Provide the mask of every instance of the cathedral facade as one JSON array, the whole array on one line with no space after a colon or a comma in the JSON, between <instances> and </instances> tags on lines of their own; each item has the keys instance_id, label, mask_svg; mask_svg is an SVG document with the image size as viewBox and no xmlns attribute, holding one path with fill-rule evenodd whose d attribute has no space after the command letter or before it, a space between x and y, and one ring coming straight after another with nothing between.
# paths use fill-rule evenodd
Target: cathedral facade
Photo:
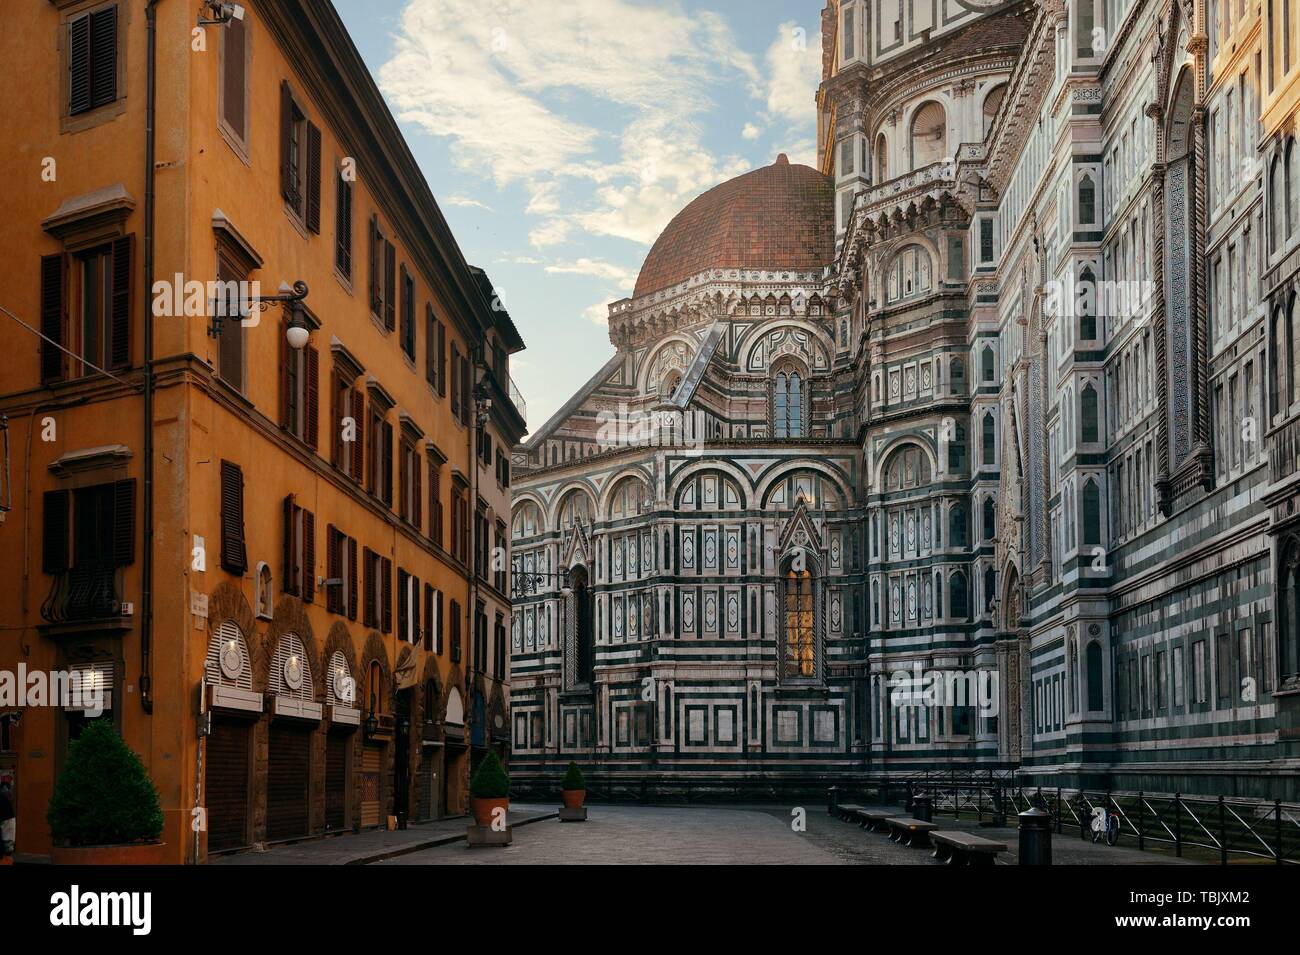
<instances>
[{"instance_id":1,"label":"cathedral facade","mask_svg":"<svg viewBox=\"0 0 1300 955\"><path fill-rule=\"evenodd\" d=\"M1300 748L1300 651L1297 646L1300 467L1300 317L1294 307L1300 247L1300 149L1293 147L1298 24L1282 2L1147 3L1142 0L833 0L823 9L818 168L777 161L713 188L685 206L651 248L632 295L608 308L615 354L513 457L512 769L522 785L543 785L573 758L607 791L767 791L934 770L1014 772L1037 784L1296 799Z\"/></svg>"}]
</instances>

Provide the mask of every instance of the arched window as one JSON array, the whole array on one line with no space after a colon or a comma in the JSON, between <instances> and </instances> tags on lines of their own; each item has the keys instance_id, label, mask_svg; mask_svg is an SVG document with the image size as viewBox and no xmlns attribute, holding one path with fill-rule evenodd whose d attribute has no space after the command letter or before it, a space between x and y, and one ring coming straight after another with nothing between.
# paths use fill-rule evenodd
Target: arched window
<instances>
[{"instance_id":1,"label":"arched window","mask_svg":"<svg viewBox=\"0 0 1300 955\"><path fill-rule=\"evenodd\" d=\"M1275 253L1282 248L1284 240L1285 204L1286 198L1283 180L1283 162L1275 156L1272 163L1270 177L1269 214L1272 247L1271 251Z\"/></svg>"},{"instance_id":2,"label":"arched window","mask_svg":"<svg viewBox=\"0 0 1300 955\"><path fill-rule=\"evenodd\" d=\"M256 603L258 616L264 619L269 619L273 616L274 606L273 579L271 570L267 563L263 562L258 565Z\"/></svg>"},{"instance_id":3,"label":"arched window","mask_svg":"<svg viewBox=\"0 0 1300 955\"><path fill-rule=\"evenodd\" d=\"M591 599L586 568L579 566L573 568L570 574L571 593L569 597L572 616L572 664L571 679L573 685L590 686L594 675L595 646L591 615Z\"/></svg>"},{"instance_id":4,"label":"arched window","mask_svg":"<svg viewBox=\"0 0 1300 955\"><path fill-rule=\"evenodd\" d=\"M991 412L986 412L982 422L982 465L990 466L995 463L995 425L994 418Z\"/></svg>"},{"instance_id":5,"label":"arched window","mask_svg":"<svg viewBox=\"0 0 1300 955\"><path fill-rule=\"evenodd\" d=\"M1088 710L1093 711L1099 711L1104 708L1102 648L1097 640L1090 640L1086 650L1087 688Z\"/></svg>"},{"instance_id":6,"label":"arched window","mask_svg":"<svg viewBox=\"0 0 1300 955\"><path fill-rule=\"evenodd\" d=\"M966 524L966 515L964 506L960 503L954 503L950 509L949 518L949 542L952 547L965 547L967 543Z\"/></svg>"},{"instance_id":7,"label":"arched window","mask_svg":"<svg viewBox=\"0 0 1300 955\"><path fill-rule=\"evenodd\" d=\"M905 490L928 486L931 481L929 458L918 446L909 444L899 448L891 455L884 470L885 480L885 490L890 491Z\"/></svg>"},{"instance_id":8,"label":"arched window","mask_svg":"<svg viewBox=\"0 0 1300 955\"><path fill-rule=\"evenodd\" d=\"M954 358L951 363L951 381L953 393L960 395L965 393L965 381L964 362L959 358Z\"/></svg>"},{"instance_id":9,"label":"arched window","mask_svg":"<svg viewBox=\"0 0 1300 955\"><path fill-rule=\"evenodd\" d=\"M422 694L422 703L423 721L430 724L434 722L437 712L438 695L436 681L428 678L424 683Z\"/></svg>"},{"instance_id":10,"label":"arched window","mask_svg":"<svg viewBox=\"0 0 1300 955\"><path fill-rule=\"evenodd\" d=\"M1096 224L1096 191L1095 184L1091 176L1085 173L1080 179L1079 190L1079 224Z\"/></svg>"},{"instance_id":11,"label":"arched window","mask_svg":"<svg viewBox=\"0 0 1300 955\"><path fill-rule=\"evenodd\" d=\"M887 181L889 177L889 172L887 152L887 141L883 132L877 136L875 150L876 172L875 180L877 184Z\"/></svg>"},{"instance_id":12,"label":"arched window","mask_svg":"<svg viewBox=\"0 0 1300 955\"><path fill-rule=\"evenodd\" d=\"M986 139L995 119L1006 90L1006 84L1000 84L988 93L984 99L982 111L983 117L983 137Z\"/></svg>"},{"instance_id":13,"label":"arched window","mask_svg":"<svg viewBox=\"0 0 1300 955\"><path fill-rule=\"evenodd\" d=\"M986 345L983 350L982 355L982 377L985 382L993 382L995 375L995 362L993 350L990 345Z\"/></svg>"},{"instance_id":14,"label":"arched window","mask_svg":"<svg viewBox=\"0 0 1300 955\"><path fill-rule=\"evenodd\" d=\"M367 713L377 716L382 715L385 711L385 704L383 688L383 677L382 668L378 660L372 660L368 668L367 683Z\"/></svg>"},{"instance_id":15,"label":"arched window","mask_svg":"<svg viewBox=\"0 0 1300 955\"><path fill-rule=\"evenodd\" d=\"M1286 313L1281 307L1274 311L1271 329L1270 360L1271 410L1274 415L1284 414L1292 399L1292 384L1290 379L1291 359L1293 345L1290 332L1290 325Z\"/></svg>"},{"instance_id":16,"label":"arched window","mask_svg":"<svg viewBox=\"0 0 1300 955\"><path fill-rule=\"evenodd\" d=\"M959 571L953 573L949 578L949 607L951 619L964 620L968 618L967 593L967 584L965 574Z\"/></svg>"},{"instance_id":17,"label":"arched window","mask_svg":"<svg viewBox=\"0 0 1300 955\"><path fill-rule=\"evenodd\" d=\"M682 377L680 370L674 369L663 376L660 383L660 391L659 396L662 400L667 401L671 400L674 396Z\"/></svg>"},{"instance_id":18,"label":"arched window","mask_svg":"<svg viewBox=\"0 0 1300 955\"><path fill-rule=\"evenodd\" d=\"M1297 207L1300 203L1300 150L1296 149L1294 139L1288 139L1285 150L1286 171L1285 178L1286 208L1287 212L1286 227L1286 235L1289 240L1294 234L1297 222L1300 221L1300 211Z\"/></svg>"},{"instance_id":19,"label":"arched window","mask_svg":"<svg viewBox=\"0 0 1300 955\"><path fill-rule=\"evenodd\" d=\"M1088 545L1101 545L1101 511L1099 486L1094 479L1090 478L1084 484L1082 496L1083 518L1083 544Z\"/></svg>"},{"instance_id":20,"label":"arched window","mask_svg":"<svg viewBox=\"0 0 1300 955\"><path fill-rule=\"evenodd\" d=\"M897 253L886 270L886 302L891 303L904 300L927 293L932 289L933 262L928 251L919 245L909 245Z\"/></svg>"},{"instance_id":21,"label":"arched window","mask_svg":"<svg viewBox=\"0 0 1300 955\"><path fill-rule=\"evenodd\" d=\"M1086 383L1081 392L1081 406L1080 410L1081 430L1081 440L1086 443L1099 441L1099 417L1097 392L1091 383Z\"/></svg>"},{"instance_id":22,"label":"arched window","mask_svg":"<svg viewBox=\"0 0 1300 955\"><path fill-rule=\"evenodd\" d=\"M948 469L953 472L959 472L964 471L966 464L966 433L963 425L954 425L953 436L948 445Z\"/></svg>"},{"instance_id":23,"label":"arched window","mask_svg":"<svg viewBox=\"0 0 1300 955\"><path fill-rule=\"evenodd\" d=\"M778 366L772 381L772 432L775 438L797 438L803 436L804 405L804 382L797 367L791 364Z\"/></svg>"},{"instance_id":24,"label":"arched window","mask_svg":"<svg viewBox=\"0 0 1300 955\"><path fill-rule=\"evenodd\" d=\"M590 497L583 491L575 489L569 492L561 504L559 512L559 530L570 530L578 525L590 526L592 520L593 508Z\"/></svg>"},{"instance_id":25,"label":"arched window","mask_svg":"<svg viewBox=\"0 0 1300 955\"><path fill-rule=\"evenodd\" d=\"M1097 334L1096 311L1096 288L1095 275L1090 267L1085 267L1080 273L1077 291L1076 309L1079 316L1079 334L1081 339L1094 340Z\"/></svg>"},{"instance_id":26,"label":"arched window","mask_svg":"<svg viewBox=\"0 0 1300 955\"><path fill-rule=\"evenodd\" d=\"M815 659L815 634L814 625L815 605L812 576L806 566L797 570L793 561L785 574L784 605L784 675L787 679L812 679L816 676Z\"/></svg>"},{"instance_id":27,"label":"arched window","mask_svg":"<svg viewBox=\"0 0 1300 955\"><path fill-rule=\"evenodd\" d=\"M912 169L917 169L947 158L946 136L947 130L946 115L942 106L937 102L929 101L919 108L913 118L910 137Z\"/></svg>"},{"instance_id":28,"label":"arched window","mask_svg":"<svg viewBox=\"0 0 1300 955\"><path fill-rule=\"evenodd\" d=\"M985 497L983 504L983 539L988 541L993 539L995 532L995 507L992 495Z\"/></svg>"},{"instance_id":29,"label":"arched window","mask_svg":"<svg viewBox=\"0 0 1300 955\"><path fill-rule=\"evenodd\" d=\"M1079 676L1077 646L1072 637L1068 642L1068 677L1070 700L1069 706L1071 714L1078 711L1079 691Z\"/></svg>"},{"instance_id":30,"label":"arched window","mask_svg":"<svg viewBox=\"0 0 1300 955\"><path fill-rule=\"evenodd\" d=\"M992 566L986 568L984 576L984 609L985 613L989 612L996 593L996 574Z\"/></svg>"},{"instance_id":31,"label":"arched window","mask_svg":"<svg viewBox=\"0 0 1300 955\"><path fill-rule=\"evenodd\" d=\"M1280 569L1280 585L1278 589L1278 636L1280 680L1284 682L1300 674L1300 629L1297 625L1297 612L1300 607L1300 542L1292 537L1284 549Z\"/></svg>"}]
</instances>

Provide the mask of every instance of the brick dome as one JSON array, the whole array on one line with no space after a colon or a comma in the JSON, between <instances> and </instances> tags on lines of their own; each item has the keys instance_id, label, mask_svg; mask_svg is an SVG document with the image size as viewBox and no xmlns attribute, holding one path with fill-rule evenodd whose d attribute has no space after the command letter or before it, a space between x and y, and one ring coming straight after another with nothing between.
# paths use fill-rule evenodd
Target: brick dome
<instances>
[{"instance_id":1,"label":"brick dome","mask_svg":"<svg viewBox=\"0 0 1300 955\"><path fill-rule=\"evenodd\" d=\"M634 291L635 298L676 284L691 276L710 268L777 269L805 270L818 269L832 262L834 250L834 194L831 180L809 166L790 163L784 153L775 162L720 184L695 198L673 218L654 244L641 269Z\"/></svg>"}]
</instances>

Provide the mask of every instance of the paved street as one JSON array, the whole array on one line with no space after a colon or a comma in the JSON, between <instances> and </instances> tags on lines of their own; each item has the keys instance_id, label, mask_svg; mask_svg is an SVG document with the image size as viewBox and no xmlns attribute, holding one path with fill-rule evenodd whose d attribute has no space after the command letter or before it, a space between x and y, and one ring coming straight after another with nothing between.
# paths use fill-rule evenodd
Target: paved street
<instances>
[{"instance_id":1,"label":"paved street","mask_svg":"<svg viewBox=\"0 0 1300 955\"><path fill-rule=\"evenodd\" d=\"M501 864L842 864L933 865L929 851L910 849L891 843L885 835L870 833L828 815L824 806L807 806L806 832L793 832L789 807L771 806L726 807L720 806L676 807L617 805L592 805L586 823L562 823L551 818L515 829L511 847L469 849L462 840L382 861L384 865ZM1065 834L1054 838L1054 861L1058 864L1170 864L1180 861L1132 848L1095 846ZM1016 833L1012 830L981 829L979 834L1005 842L1012 851L999 856L999 864L1015 864ZM942 828L977 829L973 821L942 819ZM520 806L519 811L543 808Z\"/></svg>"}]
</instances>

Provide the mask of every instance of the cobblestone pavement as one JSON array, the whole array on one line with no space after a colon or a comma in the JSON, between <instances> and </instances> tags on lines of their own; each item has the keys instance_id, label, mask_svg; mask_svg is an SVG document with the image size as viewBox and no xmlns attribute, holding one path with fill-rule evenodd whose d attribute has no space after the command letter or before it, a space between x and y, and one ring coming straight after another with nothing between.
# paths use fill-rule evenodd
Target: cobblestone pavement
<instances>
[{"instance_id":1,"label":"cobblestone pavement","mask_svg":"<svg viewBox=\"0 0 1300 955\"><path fill-rule=\"evenodd\" d=\"M869 833L827 814L824 806L806 806L804 832L792 831L793 807L775 805L678 807L593 804L586 823L563 823L549 819L515 829L511 847L469 849L463 841L402 855L379 863L386 865L485 864L831 864L935 865L928 851L895 845L883 834ZM1168 864L1183 862L1134 848L1095 846L1065 832L1053 838L1055 864L1129 865ZM1010 851L999 856L999 864L1015 864L1016 832L1011 829L980 829L975 821L938 817L941 827L971 830L1006 843Z\"/></svg>"}]
</instances>

